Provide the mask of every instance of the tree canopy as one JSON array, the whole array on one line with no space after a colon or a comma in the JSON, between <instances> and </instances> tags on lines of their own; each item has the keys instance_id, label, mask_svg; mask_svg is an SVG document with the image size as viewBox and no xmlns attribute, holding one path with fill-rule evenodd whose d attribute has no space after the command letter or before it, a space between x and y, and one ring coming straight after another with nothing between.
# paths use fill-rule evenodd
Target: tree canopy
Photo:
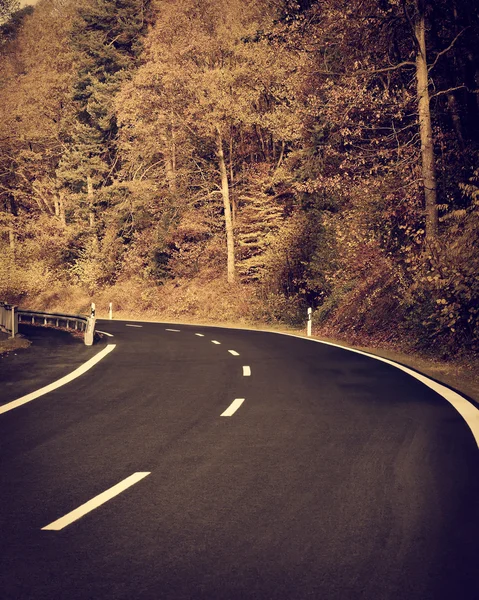
<instances>
[{"instance_id":1,"label":"tree canopy","mask_svg":"<svg viewBox=\"0 0 479 600\"><path fill-rule=\"evenodd\" d=\"M210 0L40 0L34 10L19 11L15 1L2 0L0 7L3 35L0 51L0 285L4 299L43 304L77 302L78 309L92 297L114 300L126 310L149 311L172 316L301 322L309 305L315 309L315 321L322 332L354 341L404 342L446 353L478 351L479 261L477 254L479 179L479 6L471 0L307 0L214 1Z\"/></svg>"}]
</instances>

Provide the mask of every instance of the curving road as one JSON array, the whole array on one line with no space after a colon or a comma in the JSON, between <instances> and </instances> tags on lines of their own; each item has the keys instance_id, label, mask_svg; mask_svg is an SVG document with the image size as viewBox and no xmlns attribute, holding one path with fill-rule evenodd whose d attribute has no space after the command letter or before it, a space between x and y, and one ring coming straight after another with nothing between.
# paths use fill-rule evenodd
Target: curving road
<instances>
[{"instance_id":1,"label":"curving road","mask_svg":"<svg viewBox=\"0 0 479 600\"><path fill-rule=\"evenodd\" d=\"M448 402L414 378L389 365L338 348L270 333L189 326L102 321L97 327L114 335L92 349L91 356L111 343L117 347L79 378L9 411L13 387L24 395L51 382L53 370L41 373L35 353L4 359L0 424L0 599L5 600L65 600L300 599L479 600L479 506L478 447L469 427ZM60 377L91 357L86 355L75 365L67 348L50 361ZM19 366L29 373L29 360L36 377L13 385Z\"/></svg>"}]
</instances>

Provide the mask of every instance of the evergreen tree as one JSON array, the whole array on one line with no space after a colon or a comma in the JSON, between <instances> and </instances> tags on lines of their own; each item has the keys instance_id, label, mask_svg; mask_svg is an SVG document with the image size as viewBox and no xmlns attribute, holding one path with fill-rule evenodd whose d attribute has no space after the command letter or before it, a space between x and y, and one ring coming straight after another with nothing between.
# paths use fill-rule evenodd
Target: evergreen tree
<instances>
[{"instance_id":1,"label":"evergreen tree","mask_svg":"<svg viewBox=\"0 0 479 600\"><path fill-rule=\"evenodd\" d=\"M121 85L131 74L137 63L141 48L141 37L147 26L148 0L86 0L80 6L72 28L70 38L77 70L77 75L72 94L73 111L63 123L63 140L66 148L57 172L58 179L70 192L80 194L87 201L90 227L94 226L98 201L95 196L95 190L110 185L118 166L116 139L118 130L114 106L114 98Z\"/></svg>"}]
</instances>

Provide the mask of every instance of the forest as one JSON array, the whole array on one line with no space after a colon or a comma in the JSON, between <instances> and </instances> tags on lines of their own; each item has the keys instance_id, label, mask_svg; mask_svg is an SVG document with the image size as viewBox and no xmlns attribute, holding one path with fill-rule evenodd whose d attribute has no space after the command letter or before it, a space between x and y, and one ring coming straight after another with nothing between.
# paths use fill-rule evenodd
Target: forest
<instances>
[{"instance_id":1,"label":"forest","mask_svg":"<svg viewBox=\"0 0 479 600\"><path fill-rule=\"evenodd\" d=\"M0 299L34 309L84 312L92 300L104 314L110 301L120 314L188 321L299 326L312 306L314 333L352 343L390 344L446 357L479 355L479 4L474 0L44 0L21 10L16 0L0 0Z\"/></svg>"}]
</instances>

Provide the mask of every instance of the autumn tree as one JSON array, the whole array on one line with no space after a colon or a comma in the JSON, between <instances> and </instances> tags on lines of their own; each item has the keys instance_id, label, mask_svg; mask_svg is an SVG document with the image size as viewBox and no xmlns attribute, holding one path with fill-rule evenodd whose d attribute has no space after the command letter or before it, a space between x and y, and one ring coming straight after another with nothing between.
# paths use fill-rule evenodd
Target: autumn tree
<instances>
[{"instance_id":1,"label":"autumn tree","mask_svg":"<svg viewBox=\"0 0 479 600\"><path fill-rule=\"evenodd\" d=\"M68 53L64 51L70 13L65 9L61 14L55 12L57 0L43 0L36 9L35 13L24 17L23 25L16 38L9 43L0 65L3 74L0 135L2 140L0 159L2 166L2 196L8 200L13 212L18 216L26 209L53 215L60 220L60 202L53 183L54 169L61 153L61 145L59 141L59 123L65 112L71 68Z\"/></svg>"},{"instance_id":2,"label":"autumn tree","mask_svg":"<svg viewBox=\"0 0 479 600\"><path fill-rule=\"evenodd\" d=\"M19 9L20 5L18 0L0 0L0 24L6 21L10 18L13 13Z\"/></svg>"},{"instance_id":3,"label":"autumn tree","mask_svg":"<svg viewBox=\"0 0 479 600\"><path fill-rule=\"evenodd\" d=\"M286 106L291 100L291 90L287 82L294 69L289 55L280 47L274 48L258 32L275 12L266 4L231 2L220 12L214 3L206 2L175 3L160 3L155 26L148 37L145 62L130 85L125 87L119 109L123 119L125 134L137 139L150 138L152 131L157 132L155 144L168 182L176 181L173 166L179 161L191 169L190 193L200 192L203 188L205 170L209 172L211 165L216 163L217 183L208 182L207 195L213 197L217 194L221 196L227 252L227 279L232 283L236 276L234 221L236 208L235 194L243 164L256 155L265 160L280 160L285 141L295 138L294 111ZM189 152L187 159L174 149L173 135L183 140L183 148Z\"/></svg>"}]
</instances>

